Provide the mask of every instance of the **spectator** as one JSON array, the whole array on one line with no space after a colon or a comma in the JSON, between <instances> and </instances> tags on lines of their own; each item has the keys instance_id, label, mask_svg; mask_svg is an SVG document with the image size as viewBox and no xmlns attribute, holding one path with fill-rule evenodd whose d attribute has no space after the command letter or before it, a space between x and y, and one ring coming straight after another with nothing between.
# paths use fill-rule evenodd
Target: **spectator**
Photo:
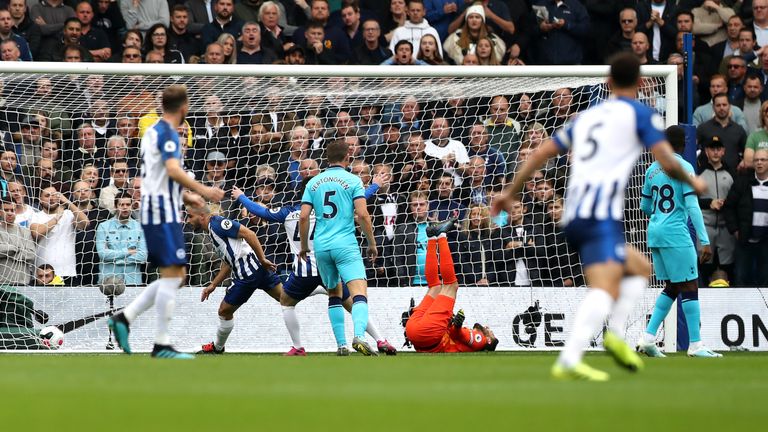
<instances>
[{"instance_id":1,"label":"spectator","mask_svg":"<svg viewBox=\"0 0 768 432\"><path fill-rule=\"evenodd\" d=\"M760 115L760 129L757 130L749 135L745 146L743 159L744 165L748 168L753 168L753 161L754 155L757 150L764 149L768 150L768 102L764 102L761 104Z\"/></svg>"},{"instance_id":2,"label":"spectator","mask_svg":"<svg viewBox=\"0 0 768 432\"><path fill-rule=\"evenodd\" d=\"M73 171L78 175L85 165L99 165L101 156L97 147L96 133L91 123L83 123L77 128L75 147L66 158L71 164Z\"/></svg>"},{"instance_id":3,"label":"spectator","mask_svg":"<svg viewBox=\"0 0 768 432\"><path fill-rule=\"evenodd\" d=\"M119 50L114 51L113 55L110 61L113 62L126 62L123 55L126 47L130 46L140 50L143 45L143 36L141 32L137 30L127 30L125 34L123 35Z\"/></svg>"},{"instance_id":4,"label":"spectator","mask_svg":"<svg viewBox=\"0 0 768 432\"><path fill-rule=\"evenodd\" d=\"M402 40L397 43L395 47L395 52L393 56L380 64L383 65L427 65L428 63L418 59L413 59L413 46L408 40Z\"/></svg>"},{"instance_id":5,"label":"spectator","mask_svg":"<svg viewBox=\"0 0 768 432\"><path fill-rule=\"evenodd\" d=\"M539 279L537 266L534 260L535 254L534 231L526 217L525 206L519 201L512 201L509 206L503 225L499 230L499 243L493 243L493 254L497 272L497 283L518 286L532 286L531 279Z\"/></svg>"},{"instance_id":6,"label":"spectator","mask_svg":"<svg viewBox=\"0 0 768 432\"><path fill-rule=\"evenodd\" d=\"M109 276L116 276L122 279L126 285L142 285L142 267L146 262L148 253L143 231L138 221L131 218L132 204L132 197L126 193L115 196L112 207L116 209L115 217L99 224L96 233L96 248L99 258L99 283Z\"/></svg>"},{"instance_id":7,"label":"spectator","mask_svg":"<svg viewBox=\"0 0 768 432\"><path fill-rule=\"evenodd\" d=\"M404 26L407 20L407 8L405 0L390 0L389 13L379 21L386 41L390 42L394 35L395 30L400 27Z\"/></svg>"},{"instance_id":8,"label":"spectator","mask_svg":"<svg viewBox=\"0 0 768 432\"><path fill-rule=\"evenodd\" d=\"M581 38L585 37L589 28L589 17L584 7L576 0L563 0L558 2L547 0L534 0L533 5L544 8L547 12L547 20L537 14L538 30L537 42L534 49L539 64L556 65L581 64L583 57Z\"/></svg>"},{"instance_id":9,"label":"spectator","mask_svg":"<svg viewBox=\"0 0 768 432\"><path fill-rule=\"evenodd\" d=\"M216 0L188 0L183 4L189 12L188 19L188 29L191 33L199 35L205 26L213 22L216 15L215 7L216 3Z\"/></svg>"},{"instance_id":10,"label":"spectator","mask_svg":"<svg viewBox=\"0 0 768 432\"><path fill-rule=\"evenodd\" d=\"M108 210L110 214L114 214L116 210L115 205L115 198L123 192L130 184L129 171L128 163L124 160L113 161L110 167L110 178L107 186L102 189L99 198L99 207Z\"/></svg>"},{"instance_id":11,"label":"spectator","mask_svg":"<svg viewBox=\"0 0 768 432\"><path fill-rule=\"evenodd\" d=\"M743 110L747 127L746 133L750 134L761 128L761 117L763 116L761 106L768 96L764 94L764 87L759 76L751 75L747 75L744 81L743 88L744 97L734 101L734 105Z\"/></svg>"},{"instance_id":12,"label":"spectator","mask_svg":"<svg viewBox=\"0 0 768 432\"><path fill-rule=\"evenodd\" d=\"M323 35L319 42L324 46L326 51L331 54L331 63L319 63L322 64L347 64L352 58L352 51L349 41L349 37L340 29L330 24L329 21L330 13L328 0L311 0L310 4L311 8L309 16L312 23L321 27L323 31ZM310 43L308 34L309 30L309 24L306 28L299 27L293 35L294 41L297 45L309 47L313 47L318 42L316 38Z\"/></svg>"},{"instance_id":13,"label":"spectator","mask_svg":"<svg viewBox=\"0 0 768 432\"><path fill-rule=\"evenodd\" d=\"M496 66L501 64L500 59L494 49L495 48L494 41L488 37L479 38L478 40L475 52L478 59L478 63L481 65L485 65Z\"/></svg>"},{"instance_id":14,"label":"spectator","mask_svg":"<svg viewBox=\"0 0 768 432\"><path fill-rule=\"evenodd\" d=\"M310 22L306 27L304 38L306 45L304 48L305 54L305 64L324 64L326 65L335 64L335 61L333 53L326 49L326 46L324 42L325 36L325 31L322 24L317 22Z\"/></svg>"},{"instance_id":15,"label":"spectator","mask_svg":"<svg viewBox=\"0 0 768 432\"><path fill-rule=\"evenodd\" d=\"M371 136L369 133L369 145L366 150L368 162L373 165L386 164L393 168L393 172L397 175L401 173L407 157L405 147L401 141L400 128L398 124L389 121L381 126L381 144L371 144Z\"/></svg>"},{"instance_id":16,"label":"spectator","mask_svg":"<svg viewBox=\"0 0 768 432\"><path fill-rule=\"evenodd\" d=\"M383 140L382 131L382 126L379 120L379 116L380 106L368 103L364 103L360 108L356 125L355 125L362 140L367 143L366 154L372 154L377 146L381 144Z\"/></svg>"},{"instance_id":17,"label":"spectator","mask_svg":"<svg viewBox=\"0 0 768 432\"><path fill-rule=\"evenodd\" d=\"M218 37L217 42L221 45L223 49L224 59L223 64L237 64L237 55L236 48L238 44L234 36L228 33L223 33Z\"/></svg>"},{"instance_id":18,"label":"spectator","mask_svg":"<svg viewBox=\"0 0 768 432\"><path fill-rule=\"evenodd\" d=\"M302 65L306 64L306 57L305 50L302 46L293 45L285 51L285 56L284 60L286 64L295 65Z\"/></svg>"},{"instance_id":19,"label":"spectator","mask_svg":"<svg viewBox=\"0 0 768 432\"><path fill-rule=\"evenodd\" d=\"M398 42L405 40L410 42L412 51L413 47L420 46L420 39L425 34L431 34L440 41L439 33L424 19L425 13L425 8L423 0L413 0L408 3L407 9L408 19L403 26L396 28L389 44L390 50L396 53ZM412 55L415 61L417 53L413 51ZM441 55L442 57L442 46L438 46Z\"/></svg>"},{"instance_id":20,"label":"spectator","mask_svg":"<svg viewBox=\"0 0 768 432\"><path fill-rule=\"evenodd\" d=\"M489 200L488 188L486 185L492 181L491 176L487 175L487 170L484 157L479 156L471 156L467 167L465 171L464 180L459 191L458 198L465 207L469 207L474 204L489 205Z\"/></svg>"},{"instance_id":21,"label":"spectator","mask_svg":"<svg viewBox=\"0 0 768 432\"><path fill-rule=\"evenodd\" d=\"M65 48L68 46L80 46L80 39L82 35L82 25L78 18L68 18L65 22L60 38L45 38L41 44L41 52L40 61L63 61ZM93 60L89 52L86 50L87 56L83 61L89 62Z\"/></svg>"},{"instance_id":22,"label":"spectator","mask_svg":"<svg viewBox=\"0 0 768 432\"><path fill-rule=\"evenodd\" d=\"M285 17L285 10L283 4L272 1L264 1L258 9L258 16L251 18L246 18L242 15L239 16L245 21L258 21L261 27L261 40L264 47L270 49L279 58L284 57L287 49L291 48L294 44L291 40L284 28L287 24ZM241 8L246 7L249 3L245 1L236 4L236 13ZM291 34L296 29L291 28Z\"/></svg>"},{"instance_id":23,"label":"spectator","mask_svg":"<svg viewBox=\"0 0 768 432\"><path fill-rule=\"evenodd\" d=\"M94 12L90 2L86 1L80 1L75 8L76 15L81 24L81 35L79 39L79 44L88 50L94 61L99 62L104 62L109 60L112 55L112 51L109 39L105 33L100 28L93 26Z\"/></svg>"},{"instance_id":24,"label":"spectator","mask_svg":"<svg viewBox=\"0 0 768 432\"><path fill-rule=\"evenodd\" d=\"M546 213L542 227L543 231L538 235L534 235L537 248L535 253L538 260L537 266L539 275L538 281L534 279L534 285L544 286L565 287L583 286L585 282L582 276L582 271L578 255L569 249L564 233L560 228L563 209L563 199L559 196L555 195L548 203L546 207Z\"/></svg>"},{"instance_id":25,"label":"spectator","mask_svg":"<svg viewBox=\"0 0 768 432\"><path fill-rule=\"evenodd\" d=\"M131 179L129 186L126 191L132 198L132 213L131 217L136 220L140 219L141 188L141 177L137 176Z\"/></svg>"},{"instance_id":26,"label":"spectator","mask_svg":"<svg viewBox=\"0 0 768 432\"><path fill-rule=\"evenodd\" d=\"M205 171L202 178L201 183L207 186L219 188L226 191L231 190L234 185L233 181L227 179L227 173L228 159L226 155L219 151L210 151L205 158ZM208 203L212 213L216 215L220 215L229 218L235 217L236 204L231 198L227 198L218 203Z\"/></svg>"},{"instance_id":27,"label":"spectator","mask_svg":"<svg viewBox=\"0 0 768 432\"><path fill-rule=\"evenodd\" d=\"M58 275L57 275L53 266L49 264L42 264L36 268L35 275L34 286L64 286L65 284L64 280Z\"/></svg>"},{"instance_id":28,"label":"spectator","mask_svg":"<svg viewBox=\"0 0 768 432\"><path fill-rule=\"evenodd\" d=\"M32 167L40 154L40 150L42 138L40 123L36 116L28 116L22 119L20 127L20 134L16 137L16 150L18 158L18 162L24 167Z\"/></svg>"},{"instance_id":29,"label":"spectator","mask_svg":"<svg viewBox=\"0 0 768 432\"><path fill-rule=\"evenodd\" d=\"M426 34L421 37L417 59L431 65L445 65L446 63L443 59L439 51L440 43L432 34Z\"/></svg>"},{"instance_id":30,"label":"spectator","mask_svg":"<svg viewBox=\"0 0 768 432\"><path fill-rule=\"evenodd\" d=\"M756 36L758 46L765 47L768 43L768 0L752 0L753 29Z\"/></svg>"},{"instance_id":31,"label":"spectator","mask_svg":"<svg viewBox=\"0 0 768 432\"><path fill-rule=\"evenodd\" d=\"M722 161L726 150L718 137L714 137L704 144L704 158L699 157L699 168L700 176L707 182L708 188L706 192L699 196L699 202L713 255L709 261L700 264L700 280L707 281L716 268L725 269L733 280L733 267L736 238L727 230L723 206L735 179L735 172Z\"/></svg>"},{"instance_id":32,"label":"spectator","mask_svg":"<svg viewBox=\"0 0 768 432\"><path fill-rule=\"evenodd\" d=\"M647 36L641 32L636 32L632 39L632 51L639 59L641 64L656 64L654 60L650 57L649 52L650 47Z\"/></svg>"},{"instance_id":33,"label":"spectator","mask_svg":"<svg viewBox=\"0 0 768 432\"><path fill-rule=\"evenodd\" d=\"M36 203L41 190L45 188L53 185L60 188L64 188L68 187L68 184L62 182L62 175L56 171L51 160L49 159L39 158L33 169L27 169L25 177L30 179L30 188L32 193L31 197Z\"/></svg>"},{"instance_id":34,"label":"spectator","mask_svg":"<svg viewBox=\"0 0 768 432\"><path fill-rule=\"evenodd\" d=\"M242 132L242 116L240 112L232 110L225 113L224 118L225 125L219 129L214 140L209 140L205 149L209 151L217 150L224 153L228 161L227 168L233 170L237 168L239 157L244 156L245 142L247 138L247 134ZM235 171L231 171L229 178L238 177Z\"/></svg>"},{"instance_id":35,"label":"spectator","mask_svg":"<svg viewBox=\"0 0 768 432\"><path fill-rule=\"evenodd\" d=\"M651 56L654 61L661 63L665 63L669 54L674 51L676 32L677 32L675 18L677 10L673 3L665 0L652 0L644 1L638 3L639 21L643 26L642 30L647 34L651 47Z\"/></svg>"},{"instance_id":36,"label":"spectator","mask_svg":"<svg viewBox=\"0 0 768 432\"><path fill-rule=\"evenodd\" d=\"M209 64L225 64L225 53L223 45L217 42L214 42L207 45L205 53L203 57L204 63Z\"/></svg>"},{"instance_id":37,"label":"spectator","mask_svg":"<svg viewBox=\"0 0 768 432\"><path fill-rule=\"evenodd\" d=\"M42 36L41 45L48 39L57 39L59 32L63 29L65 21L69 18L74 18L76 15L74 10L69 6L64 4L63 0L47 0L44 2L40 2L30 7L30 17L34 22L40 26Z\"/></svg>"},{"instance_id":38,"label":"spectator","mask_svg":"<svg viewBox=\"0 0 768 432\"><path fill-rule=\"evenodd\" d=\"M449 33L448 28L452 21L459 16L459 7L460 0L425 0L424 4L426 11L426 18L437 31L439 35L440 40L445 40Z\"/></svg>"},{"instance_id":39,"label":"spectator","mask_svg":"<svg viewBox=\"0 0 768 432\"><path fill-rule=\"evenodd\" d=\"M237 54L237 64L271 64L277 59L276 54L270 50L263 49L261 45L261 29L258 23L252 22L246 22L242 29L242 45Z\"/></svg>"},{"instance_id":40,"label":"spectator","mask_svg":"<svg viewBox=\"0 0 768 432\"><path fill-rule=\"evenodd\" d=\"M697 127L697 142L704 143L712 139L714 136L718 136L725 147L725 153L724 160L728 166L733 167L740 171L746 168L742 161L742 157L747 139L747 136L744 128L733 121L730 116L731 105L726 94L722 93L715 96L713 104L715 114L713 118L703 123Z\"/></svg>"},{"instance_id":41,"label":"spectator","mask_svg":"<svg viewBox=\"0 0 768 432\"><path fill-rule=\"evenodd\" d=\"M75 232L75 241L76 265L78 277L73 280L73 284L88 286L96 284L98 274L97 269L98 257L96 249L96 233L98 225L108 219L110 215L108 210L98 207L93 182L81 181L75 183L72 190L72 198L75 205L88 217L88 223L85 228Z\"/></svg>"},{"instance_id":42,"label":"spectator","mask_svg":"<svg viewBox=\"0 0 768 432\"><path fill-rule=\"evenodd\" d=\"M722 4L721 0L705 0L700 7L693 8L691 12L695 16L694 20L693 33L698 36L701 41L707 43L710 47L728 39L727 38L726 24L730 18L735 15L734 10Z\"/></svg>"},{"instance_id":43,"label":"spectator","mask_svg":"<svg viewBox=\"0 0 768 432\"><path fill-rule=\"evenodd\" d=\"M727 92L729 101L732 105L736 101L744 98L744 86L747 69L747 64L744 58L737 56L733 56L728 59L727 64L728 88Z\"/></svg>"},{"instance_id":44,"label":"spectator","mask_svg":"<svg viewBox=\"0 0 768 432\"><path fill-rule=\"evenodd\" d=\"M140 48L136 46L130 46L124 47L121 57L121 63L142 63L142 56Z\"/></svg>"},{"instance_id":45,"label":"spectator","mask_svg":"<svg viewBox=\"0 0 768 432\"><path fill-rule=\"evenodd\" d=\"M502 186L506 175L506 164L504 156L494 147L489 146L489 135L482 123L477 123L470 128L470 137L468 154L471 158L476 156L482 158L486 169L485 185L490 186Z\"/></svg>"},{"instance_id":46,"label":"spectator","mask_svg":"<svg viewBox=\"0 0 768 432\"><path fill-rule=\"evenodd\" d=\"M42 34L40 26L32 20L27 12L27 8L25 0L9 0L8 6L13 22L13 33L19 35L28 43L32 58L36 58L39 56Z\"/></svg>"},{"instance_id":47,"label":"spectator","mask_svg":"<svg viewBox=\"0 0 768 432\"><path fill-rule=\"evenodd\" d=\"M171 50L175 50L181 53L183 58L183 63L197 63L203 52L202 44L200 35L192 32L189 28L189 10L186 6L177 4L172 10L170 20L171 25L167 30L167 45Z\"/></svg>"},{"instance_id":48,"label":"spectator","mask_svg":"<svg viewBox=\"0 0 768 432\"><path fill-rule=\"evenodd\" d=\"M426 246L427 242L426 229L428 225L428 197L426 193L417 191L410 194L409 199L409 213L408 218L404 223L396 225L394 239L394 260L396 264L399 286L425 285L424 267L426 259Z\"/></svg>"},{"instance_id":49,"label":"spectator","mask_svg":"<svg viewBox=\"0 0 768 432\"><path fill-rule=\"evenodd\" d=\"M491 221L489 208L482 204L472 204L469 209L469 216L463 221L458 241L461 267L462 284L469 285L486 286L496 283L496 267L493 257L493 243L499 233Z\"/></svg>"},{"instance_id":50,"label":"spectator","mask_svg":"<svg viewBox=\"0 0 768 432\"><path fill-rule=\"evenodd\" d=\"M520 145L521 133L521 128L520 124L509 116L509 111L510 107L508 99L504 96L496 96L491 99L489 107L489 116L484 122L486 129L490 136L489 145L499 150L506 160L512 162L515 158Z\"/></svg>"},{"instance_id":51,"label":"spectator","mask_svg":"<svg viewBox=\"0 0 768 432\"><path fill-rule=\"evenodd\" d=\"M562 127L571 117L575 111L573 105L573 98L572 89L564 87L558 89L553 93L549 108L545 115L544 125L547 132L551 136L554 132Z\"/></svg>"},{"instance_id":52,"label":"spectator","mask_svg":"<svg viewBox=\"0 0 768 432\"><path fill-rule=\"evenodd\" d=\"M94 165L89 164L84 166L80 172L79 179L87 184L91 189L91 193L99 189L101 181L98 168ZM89 196L89 200L93 200L94 196Z\"/></svg>"},{"instance_id":53,"label":"spectator","mask_svg":"<svg viewBox=\"0 0 768 432\"><path fill-rule=\"evenodd\" d=\"M2 186L0 186L0 197L4 196L7 192L7 183L15 179L17 175L19 175L21 171L18 166L16 153L12 150L5 150L0 153L0 182L2 182Z\"/></svg>"},{"instance_id":54,"label":"spectator","mask_svg":"<svg viewBox=\"0 0 768 432\"><path fill-rule=\"evenodd\" d=\"M202 43L207 46L217 40L222 33L226 33L230 34L236 39L240 39L243 22L239 19L233 16L234 6L233 0L215 0L214 11L215 15L213 20L202 28Z\"/></svg>"},{"instance_id":55,"label":"spectator","mask_svg":"<svg viewBox=\"0 0 768 432\"><path fill-rule=\"evenodd\" d=\"M348 39L350 47L362 45L363 37L360 25L361 25L361 16L359 4L355 1L350 1L343 4L340 10L341 19L343 23L343 31Z\"/></svg>"},{"instance_id":56,"label":"spectator","mask_svg":"<svg viewBox=\"0 0 768 432\"><path fill-rule=\"evenodd\" d=\"M161 63L178 64L184 64L184 56L180 51L173 49L168 45L168 28L162 24L153 24L148 30L144 45L144 50L145 54L155 53L160 55Z\"/></svg>"},{"instance_id":57,"label":"spectator","mask_svg":"<svg viewBox=\"0 0 768 432\"><path fill-rule=\"evenodd\" d=\"M632 50L632 40L637 33L638 21L636 9L625 7L619 14L619 20L620 32L615 34L608 40L604 58L607 64L609 58L619 52Z\"/></svg>"},{"instance_id":58,"label":"spectator","mask_svg":"<svg viewBox=\"0 0 768 432\"><path fill-rule=\"evenodd\" d=\"M462 185L462 175L467 166L470 161L466 148L461 142L450 138L450 125L448 120L444 117L435 117L432 122L430 130L430 139L425 142L426 146L424 151L426 155L442 161L442 165L445 172L454 176L454 182L457 187Z\"/></svg>"},{"instance_id":59,"label":"spectator","mask_svg":"<svg viewBox=\"0 0 768 432\"><path fill-rule=\"evenodd\" d=\"M712 100L708 103L697 107L693 115L693 125L698 126L714 117L714 110ZM711 76L709 86L710 96L714 99L715 95L722 93L727 95L727 82L724 76L717 74ZM742 127L746 131L748 128L743 112L737 107L730 105L730 111L729 116L731 120Z\"/></svg>"},{"instance_id":60,"label":"spectator","mask_svg":"<svg viewBox=\"0 0 768 432\"><path fill-rule=\"evenodd\" d=\"M121 34L125 32L126 27L125 22L120 11L120 7L118 3L110 0L96 0L94 6L95 6L93 24L94 27L99 28L107 34L113 54L121 51Z\"/></svg>"},{"instance_id":61,"label":"spectator","mask_svg":"<svg viewBox=\"0 0 768 432\"><path fill-rule=\"evenodd\" d=\"M16 216L15 205L11 198L6 196L0 199L0 286L25 286L31 281L35 258L35 245L28 228L20 226L15 223Z\"/></svg>"},{"instance_id":62,"label":"spectator","mask_svg":"<svg viewBox=\"0 0 768 432\"><path fill-rule=\"evenodd\" d=\"M744 58L749 68L760 69L762 65L760 63L760 53L764 50L760 50L756 45L755 35L751 29L743 28L738 33L738 44L737 49L730 54L732 56L739 56ZM730 56L724 56L721 61L718 71L722 74L727 73L727 62Z\"/></svg>"},{"instance_id":63,"label":"spectator","mask_svg":"<svg viewBox=\"0 0 768 432\"><path fill-rule=\"evenodd\" d=\"M5 41L10 40L15 41L20 53L20 59L23 61L32 61L32 54L27 41L20 35L14 33L13 28L14 22L10 11L4 9L0 9L0 41Z\"/></svg>"},{"instance_id":64,"label":"spectator","mask_svg":"<svg viewBox=\"0 0 768 432\"><path fill-rule=\"evenodd\" d=\"M757 150L754 155L754 169L750 169L736 179L730 190L724 205L724 213L728 230L734 235L738 242L736 247L735 272L737 286L751 286L756 287L768 285L768 266L764 263L768 262L768 221L764 216L768 211L768 150Z\"/></svg>"},{"instance_id":65,"label":"spectator","mask_svg":"<svg viewBox=\"0 0 768 432\"><path fill-rule=\"evenodd\" d=\"M25 185L17 179L8 182L8 190L11 198L15 205L15 211L16 215L15 222L19 226L27 228L29 227L29 222L37 211L38 210L27 203L27 194Z\"/></svg>"},{"instance_id":66,"label":"spectator","mask_svg":"<svg viewBox=\"0 0 768 432\"><path fill-rule=\"evenodd\" d=\"M505 54L506 46L503 40L489 30L485 21L485 12L483 6L479 5L475 5L468 8L465 14L466 18L464 24L461 29L455 31L444 41L445 55L452 60L454 64L461 64L464 56L469 53L474 53L479 39L486 38L492 40L493 50L498 60Z\"/></svg>"},{"instance_id":67,"label":"spectator","mask_svg":"<svg viewBox=\"0 0 768 432\"><path fill-rule=\"evenodd\" d=\"M144 33L154 24L162 24L168 28L170 20L168 3L164 0L119 0L120 10L128 29L136 29Z\"/></svg>"},{"instance_id":68,"label":"spectator","mask_svg":"<svg viewBox=\"0 0 768 432\"><path fill-rule=\"evenodd\" d=\"M41 211L30 220L30 229L33 237L37 242L36 265L49 264L56 268L60 275L66 277L77 277L75 250L75 230L85 229L88 224L88 218L80 209L58 192L56 188L49 186L41 191L40 201Z\"/></svg>"},{"instance_id":69,"label":"spectator","mask_svg":"<svg viewBox=\"0 0 768 432\"><path fill-rule=\"evenodd\" d=\"M451 218L457 218L458 221L463 221L466 216L467 208L456 197L453 177L447 174L442 174L437 181L436 193L434 199L431 199L429 205L429 219L433 221L442 221Z\"/></svg>"},{"instance_id":70,"label":"spectator","mask_svg":"<svg viewBox=\"0 0 768 432\"><path fill-rule=\"evenodd\" d=\"M745 30L751 35L748 37L754 41L752 30L744 27L743 19L738 15L734 15L727 19L726 28L726 39L716 44L712 45L710 50L715 61L720 61L732 55L744 55L739 53L740 39L740 31Z\"/></svg>"}]
</instances>

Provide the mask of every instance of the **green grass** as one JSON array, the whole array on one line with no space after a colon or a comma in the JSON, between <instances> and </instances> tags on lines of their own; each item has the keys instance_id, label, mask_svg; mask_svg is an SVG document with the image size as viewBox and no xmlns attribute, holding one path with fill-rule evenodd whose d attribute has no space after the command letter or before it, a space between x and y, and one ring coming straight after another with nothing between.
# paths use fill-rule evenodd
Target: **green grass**
<instances>
[{"instance_id":1,"label":"green grass","mask_svg":"<svg viewBox=\"0 0 768 432\"><path fill-rule=\"evenodd\" d=\"M589 364L611 372L612 379L609 383L552 382L547 375L555 354L479 354L469 355L407 355L373 358L314 355L306 358L287 358L271 355L233 355L199 358L190 362L153 360L143 355L0 355L0 430L9 432L43 430L114 431L186 430L266 431L297 430L310 431L381 430L458 431L481 432L488 430L541 431L602 430L625 431L680 430L690 432L705 430L764 430L768 417L768 354L727 354L723 359L690 359L683 356L647 360L645 371L635 376L616 368L608 357L598 354L587 356Z\"/></svg>"}]
</instances>

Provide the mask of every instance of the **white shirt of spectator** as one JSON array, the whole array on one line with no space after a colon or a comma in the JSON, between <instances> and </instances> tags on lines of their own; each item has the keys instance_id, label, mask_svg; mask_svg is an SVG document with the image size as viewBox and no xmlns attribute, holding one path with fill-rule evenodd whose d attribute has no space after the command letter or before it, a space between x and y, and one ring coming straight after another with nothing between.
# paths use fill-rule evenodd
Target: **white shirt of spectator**
<instances>
[{"instance_id":1,"label":"white shirt of spectator","mask_svg":"<svg viewBox=\"0 0 768 432\"><path fill-rule=\"evenodd\" d=\"M438 146L431 140L426 140L425 154L429 156L441 159L451 153L454 153L455 163L460 164L465 164L471 162L465 146L460 141L449 139L447 145L443 147ZM444 171L454 177L454 185L457 187L461 186L463 180L461 176L454 167L445 166Z\"/></svg>"},{"instance_id":2,"label":"white shirt of spectator","mask_svg":"<svg viewBox=\"0 0 768 432\"><path fill-rule=\"evenodd\" d=\"M661 31L658 24L654 23L653 26L653 34L652 45L653 49L652 56L654 60L659 61L660 50L661 40ZM661 4L651 3L651 7L652 11L657 11L660 17L662 16L666 6L666 2Z\"/></svg>"},{"instance_id":3,"label":"white shirt of spectator","mask_svg":"<svg viewBox=\"0 0 768 432\"><path fill-rule=\"evenodd\" d=\"M23 213L17 214L15 220L15 224L19 226L29 228L30 221L35 214L39 211L31 206L25 204L25 209Z\"/></svg>"},{"instance_id":4,"label":"white shirt of spectator","mask_svg":"<svg viewBox=\"0 0 768 432\"><path fill-rule=\"evenodd\" d=\"M757 38L757 45L762 47L768 45L768 27L764 28L760 27L755 23L753 23L754 30Z\"/></svg>"},{"instance_id":5,"label":"white shirt of spectator","mask_svg":"<svg viewBox=\"0 0 768 432\"><path fill-rule=\"evenodd\" d=\"M63 213L61 218L54 228L49 231L46 236L38 241L37 254L35 266L37 267L43 264L49 264L53 266L56 274L60 276L69 277L76 276L75 232L75 228L73 224L75 217L71 210L66 209ZM29 224L43 224L54 218L54 215L40 211L35 213L29 220Z\"/></svg>"}]
</instances>

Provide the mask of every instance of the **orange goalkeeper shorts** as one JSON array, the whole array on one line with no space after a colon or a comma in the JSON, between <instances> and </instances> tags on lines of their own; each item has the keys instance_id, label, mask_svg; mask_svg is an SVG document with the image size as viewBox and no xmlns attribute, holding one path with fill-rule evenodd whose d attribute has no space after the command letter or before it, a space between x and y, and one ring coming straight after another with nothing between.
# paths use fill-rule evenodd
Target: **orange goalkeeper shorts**
<instances>
[{"instance_id":1,"label":"orange goalkeeper shorts","mask_svg":"<svg viewBox=\"0 0 768 432\"><path fill-rule=\"evenodd\" d=\"M406 334L409 340L413 343L414 347L417 351L430 351L438 347L447 333L449 321L453 315L453 310L455 303L455 299L442 295L433 298L427 295L413 312L406 326Z\"/></svg>"}]
</instances>

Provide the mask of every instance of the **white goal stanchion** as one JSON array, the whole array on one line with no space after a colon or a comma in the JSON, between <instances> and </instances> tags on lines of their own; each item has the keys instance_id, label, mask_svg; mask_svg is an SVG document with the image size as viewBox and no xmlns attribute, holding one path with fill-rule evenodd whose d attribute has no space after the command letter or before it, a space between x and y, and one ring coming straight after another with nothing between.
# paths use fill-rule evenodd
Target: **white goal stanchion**
<instances>
[{"instance_id":1,"label":"white goal stanchion","mask_svg":"<svg viewBox=\"0 0 768 432\"><path fill-rule=\"evenodd\" d=\"M371 310L391 339L399 340L402 332L392 322L408 305L384 300L419 297L421 288L402 288L422 284L420 222L458 215L461 227L450 239L461 285L489 287L461 289L459 304L470 295L472 304L488 305L486 313L475 307L469 319L502 325L540 300L544 309L561 309L566 317L581 299L583 276L577 255L568 248L556 224L569 167L567 156L551 162L527 187L522 216L513 209L497 220L487 216L490 203L528 153L572 116L608 97L607 66L551 67L352 67L288 66L31 63L3 63L0 73L2 88L0 131L3 141L2 174L17 205L17 222L24 227L47 222L57 210L47 191L59 191L87 214L89 222L85 229L73 229L71 217L25 245L35 251L27 277L32 280L37 267L41 285L51 269L69 286L27 287L20 272L0 269L0 287L0 349L39 348L36 333L45 325L65 326L65 346L72 350L104 350L108 337L104 317L134 296L138 288L130 288L112 303L94 287L110 276L140 287L157 277L155 269L147 265L140 233L120 234L115 227L114 198L124 195L135 203L133 215L138 214L140 168L138 147L141 133L159 117L159 94L168 84L186 84L190 98L190 112L179 132L185 147L185 168L202 182L224 188L241 187L249 197L273 209L296 202L301 178L325 167L323 148L331 140L347 140L355 160L350 169L372 187L369 205L379 246L379 260L366 263L371 289ZM234 331L232 349L250 351L287 347L289 340L275 302L256 294L252 306L239 311L236 320L263 323L264 327L239 327ZM211 206L215 213L241 221L256 231L282 278L290 272L293 259L284 226L248 214L231 197ZM174 323L180 347L212 338L216 325L215 307L222 294L203 304L190 293L179 297L179 317ZM643 81L638 99L656 109L670 126L677 123L677 78L674 66L649 66L642 69ZM220 259L207 235L185 228L190 260L190 286L206 286L218 270ZM651 158L645 153L628 186L625 216L628 242L645 252L646 217L638 210L642 175ZM307 345L317 350L334 349L320 300L308 299L315 322L301 322L312 336ZM637 338L658 290L649 290L627 331ZM676 317L674 309L665 323L664 349L675 349ZM150 330L153 320L142 318L137 337ZM420 214L410 203L425 200L428 210ZM479 298L485 292L504 312ZM500 349L526 348L509 340ZM440 148L446 143L453 150L448 158ZM377 302L390 309L377 313Z\"/></svg>"}]
</instances>

